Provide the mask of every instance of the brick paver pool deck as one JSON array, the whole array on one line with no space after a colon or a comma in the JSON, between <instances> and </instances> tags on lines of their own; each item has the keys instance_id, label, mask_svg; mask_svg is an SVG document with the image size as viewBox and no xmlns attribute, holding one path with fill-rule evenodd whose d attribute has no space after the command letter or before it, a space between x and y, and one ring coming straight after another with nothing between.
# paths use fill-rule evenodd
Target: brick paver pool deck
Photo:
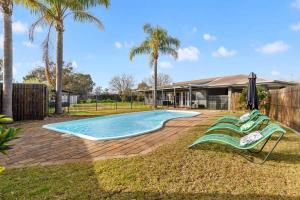
<instances>
[{"instance_id":1,"label":"brick paver pool deck","mask_svg":"<svg viewBox=\"0 0 300 200\"><path fill-rule=\"evenodd\" d=\"M201 110L202 114L191 118L179 118L168 121L163 128L157 131L138 136L118 140L100 141L94 141L77 137L73 135L60 133L41 128L45 124L62 121L78 119L78 117L54 117L41 121L26 122L17 126L23 129L23 131L18 138L13 141L15 145L12 149L8 151L8 155L0 155L0 166L2 165L8 168L22 167L40 165L51 165L75 162L83 162L103 159L137 155L147 153L183 134L190 128L198 124L206 118L211 117L218 113L213 111Z\"/></svg>"}]
</instances>

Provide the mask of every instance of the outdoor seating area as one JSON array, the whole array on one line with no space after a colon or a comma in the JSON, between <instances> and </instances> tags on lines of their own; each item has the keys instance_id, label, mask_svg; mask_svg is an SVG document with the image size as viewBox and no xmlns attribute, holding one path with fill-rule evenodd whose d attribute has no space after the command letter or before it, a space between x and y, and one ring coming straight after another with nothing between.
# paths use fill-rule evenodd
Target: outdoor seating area
<instances>
[{"instance_id":1,"label":"outdoor seating area","mask_svg":"<svg viewBox=\"0 0 300 200\"><path fill-rule=\"evenodd\" d=\"M241 150L248 150L251 152L260 153L271 138L273 134L277 133L281 134L278 139L270 151L261 162L261 164L265 163L286 132L280 125L273 123L269 124L270 119L259 112L258 110L254 109L254 110L241 116L239 119L239 125L235 125L230 123L225 123L226 119L232 120L236 118L230 116L226 116L221 118L217 120L217 123L210 127L205 133L205 135L194 141L190 148L196 145L202 144L208 142L224 143ZM228 131L236 133L242 136L239 138L228 135ZM252 151L260 144L262 144L259 151ZM259 116L255 114L261 115L255 119L254 115ZM217 131L223 132L223 134L218 134ZM267 123L264 122L267 121Z\"/></svg>"}]
</instances>

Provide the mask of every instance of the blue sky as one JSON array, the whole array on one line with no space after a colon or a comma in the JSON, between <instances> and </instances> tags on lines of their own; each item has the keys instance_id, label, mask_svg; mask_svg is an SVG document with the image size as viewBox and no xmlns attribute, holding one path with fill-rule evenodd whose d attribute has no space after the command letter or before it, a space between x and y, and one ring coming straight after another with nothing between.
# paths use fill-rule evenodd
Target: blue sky
<instances>
[{"instance_id":1,"label":"blue sky","mask_svg":"<svg viewBox=\"0 0 300 200\"><path fill-rule=\"evenodd\" d=\"M101 32L92 24L83 24L74 22L70 19L66 21L64 40L64 61L73 62L77 71L91 74L97 85L107 87L111 77L118 74L125 73L134 75L137 83L152 73L147 56L137 56L132 63L128 58L128 53L131 47L140 43L145 37L141 27L146 23L162 26L168 30L169 34L180 39L181 45L179 52L179 57L177 61L168 56L160 57L159 62L159 71L171 75L174 81L190 80L214 76L237 74L247 74L252 71L264 77L273 79L300 80L300 0L282 0L278 1L256 0L233 0L229 1L209 0L191 0L185 1L163 0L131 0L127 1L117 0L112 0L109 10L98 7L90 11L100 17L105 26L105 31ZM14 41L14 77L16 81L21 82L24 75L41 62L41 43L47 31L40 28L33 43L28 42L27 27L37 18L20 6L15 6L13 19ZM55 60L54 46L50 56ZM55 46L55 33L53 32L53 42Z\"/></svg>"}]
</instances>

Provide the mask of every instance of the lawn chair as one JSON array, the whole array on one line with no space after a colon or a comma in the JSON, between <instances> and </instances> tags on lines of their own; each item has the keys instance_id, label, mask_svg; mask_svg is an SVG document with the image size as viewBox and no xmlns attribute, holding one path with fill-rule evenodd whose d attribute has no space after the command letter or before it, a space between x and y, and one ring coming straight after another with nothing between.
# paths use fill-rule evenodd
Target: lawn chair
<instances>
[{"instance_id":1,"label":"lawn chair","mask_svg":"<svg viewBox=\"0 0 300 200\"><path fill-rule=\"evenodd\" d=\"M210 126L214 126L220 123L226 123L233 124L237 126L240 126L247 122L256 118L264 114L261 113L257 110L252 110L251 112L247 113L246 113L240 117L232 116L225 116L220 118L213 124Z\"/></svg>"},{"instance_id":2,"label":"lawn chair","mask_svg":"<svg viewBox=\"0 0 300 200\"><path fill-rule=\"evenodd\" d=\"M282 138L283 136L286 132L282 127L277 124L270 124L261 131L258 132L263 136L260 139L256 141L245 146L241 146L239 138L234 137L224 134L208 134L203 136L198 139L191 145L190 144L189 148L195 147L194 146L208 142L217 143L222 143L227 144L235 148L242 150L248 150L253 153L259 153L262 151L269 140L274 133L279 133L281 137L279 137L274 145L271 150L265 157L260 164L266 163L265 162L273 151ZM262 143L264 141L266 142L264 143L259 151L252 151L255 147Z\"/></svg>"},{"instance_id":3,"label":"lawn chair","mask_svg":"<svg viewBox=\"0 0 300 200\"><path fill-rule=\"evenodd\" d=\"M224 123L220 123L210 127L206 132L207 133L214 131L223 130L229 130L235 132L239 134L244 135L254 130L255 128L260 129L264 126L268 124L270 120L270 118L266 116L262 115L255 120L251 120L247 122L241 126L233 125L235 124Z\"/></svg>"}]
</instances>

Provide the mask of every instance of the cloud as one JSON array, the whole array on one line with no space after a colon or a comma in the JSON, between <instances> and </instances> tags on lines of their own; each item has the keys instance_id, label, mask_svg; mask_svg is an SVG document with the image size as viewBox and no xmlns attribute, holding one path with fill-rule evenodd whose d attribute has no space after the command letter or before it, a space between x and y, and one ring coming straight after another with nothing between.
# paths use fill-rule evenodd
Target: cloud
<instances>
[{"instance_id":1,"label":"cloud","mask_svg":"<svg viewBox=\"0 0 300 200\"><path fill-rule=\"evenodd\" d=\"M130 41L131 42L126 41L122 42L116 41L115 43L115 47L119 49L124 48L131 48L134 44L134 42Z\"/></svg>"},{"instance_id":2,"label":"cloud","mask_svg":"<svg viewBox=\"0 0 300 200\"><path fill-rule=\"evenodd\" d=\"M291 4L291 6L297 9L300 9L300 0L294 0Z\"/></svg>"},{"instance_id":3,"label":"cloud","mask_svg":"<svg viewBox=\"0 0 300 200\"><path fill-rule=\"evenodd\" d=\"M207 41L212 41L216 40L216 37L208 33L204 33L206 34L203 34L203 39Z\"/></svg>"},{"instance_id":4,"label":"cloud","mask_svg":"<svg viewBox=\"0 0 300 200\"><path fill-rule=\"evenodd\" d=\"M30 48L35 48L38 46L29 41L23 41L22 44L27 47Z\"/></svg>"},{"instance_id":5,"label":"cloud","mask_svg":"<svg viewBox=\"0 0 300 200\"><path fill-rule=\"evenodd\" d=\"M20 62L16 62L15 64L14 62L13 69L13 76L17 76L16 75L18 71L18 68L22 66L22 63Z\"/></svg>"},{"instance_id":6,"label":"cloud","mask_svg":"<svg viewBox=\"0 0 300 200\"><path fill-rule=\"evenodd\" d=\"M3 49L4 41L4 35L2 34L0 34L0 49Z\"/></svg>"},{"instance_id":7,"label":"cloud","mask_svg":"<svg viewBox=\"0 0 300 200\"><path fill-rule=\"evenodd\" d=\"M295 24L293 24L290 26L291 30L296 31L300 31L300 22L299 22Z\"/></svg>"},{"instance_id":8,"label":"cloud","mask_svg":"<svg viewBox=\"0 0 300 200\"><path fill-rule=\"evenodd\" d=\"M233 50L229 50L222 46L220 47L219 47L217 51L213 52L212 55L214 57L228 57L235 56L237 53L237 51Z\"/></svg>"},{"instance_id":9,"label":"cloud","mask_svg":"<svg viewBox=\"0 0 300 200\"><path fill-rule=\"evenodd\" d=\"M195 34L198 30L198 28L194 26L192 29L192 30Z\"/></svg>"},{"instance_id":10,"label":"cloud","mask_svg":"<svg viewBox=\"0 0 300 200\"><path fill-rule=\"evenodd\" d=\"M16 21L12 23L12 31L15 33L27 33L28 31L28 24L24 23L20 21Z\"/></svg>"},{"instance_id":11,"label":"cloud","mask_svg":"<svg viewBox=\"0 0 300 200\"><path fill-rule=\"evenodd\" d=\"M72 61L72 67L76 69L77 67L78 69L78 65L76 61Z\"/></svg>"},{"instance_id":12,"label":"cloud","mask_svg":"<svg viewBox=\"0 0 300 200\"><path fill-rule=\"evenodd\" d=\"M271 73L273 76L276 76L280 75L280 72L276 70L272 70Z\"/></svg>"},{"instance_id":13,"label":"cloud","mask_svg":"<svg viewBox=\"0 0 300 200\"><path fill-rule=\"evenodd\" d=\"M172 68L173 66L170 62L166 61L161 61L160 63L159 61L159 65L158 63L159 67L164 68Z\"/></svg>"},{"instance_id":14,"label":"cloud","mask_svg":"<svg viewBox=\"0 0 300 200\"><path fill-rule=\"evenodd\" d=\"M115 47L119 49L123 47L122 43L121 43L117 41L116 43L115 41Z\"/></svg>"},{"instance_id":15,"label":"cloud","mask_svg":"<svg viewBox=\"0 0 300 200\"><path fill-rule=\"evenodd\" d=\"M184 48L180 48L178 51L178 61L186 61L184 60L191 61L195 61L199 59L199 55L200 53L198 49L198 48L191 46L190 47Z\"/></svg>"},{"instance_id":16,"label":"cloud","mask_svg":"<svg viewBox=\"0 0 300 200\"><path fill-rule=\"evenodd\" d=\"M129 48L133 47L134 43L133 41L127 42L126 40L123 45L125 48Z\"/></svg>"},{"instance_id":17,"label":"cloud","mask_svg":"<svg viewBox=\"0 0 300 200\"><path fill-rule=\"evenodd\" d=\"M273 54L282 52L286 51L290 48L288 44L287 44L282 41L274 41L276 42L266 44L261 47L256 49L256 51L264 54Z\"/></svg>"}]
</instances>

